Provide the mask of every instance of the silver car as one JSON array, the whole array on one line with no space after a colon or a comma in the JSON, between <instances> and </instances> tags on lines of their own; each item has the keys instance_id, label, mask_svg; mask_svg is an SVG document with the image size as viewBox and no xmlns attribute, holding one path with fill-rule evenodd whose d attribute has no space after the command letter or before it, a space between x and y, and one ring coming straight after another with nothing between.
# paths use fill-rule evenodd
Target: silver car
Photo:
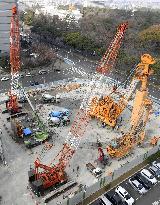
<instances>
[{"instance_id":1,"label":"silver car","mask_svg":"<svg viewBox=\"0 0 160 205\"><path fill-rule=\"evenodd\" d=\"M152 163L153 166L158 168L159 170L160 168L160 163L155 161L153 162Z\"/></svg>"},{"instance_id":2,"label":"silver car","mask_svg":"<svg viewBox=\"0 0 160 205\"><path fill-rule=\"evenodd\" d=\"M133 177L129 179L129 182L132 187L141 194L145 194L147 191L140 182Z\"/></svg>"},{"instance_id":3,"label":"silver car","mask_svg":"<svg viewBox=\"0 0 160 205\"><path fill-rule=\"evenodd\" d=\"M149 169L149 170L155 177L160 178L160 169L158 169L158 168L154 166L150 166Z\"/></svg>"}]
</instances>

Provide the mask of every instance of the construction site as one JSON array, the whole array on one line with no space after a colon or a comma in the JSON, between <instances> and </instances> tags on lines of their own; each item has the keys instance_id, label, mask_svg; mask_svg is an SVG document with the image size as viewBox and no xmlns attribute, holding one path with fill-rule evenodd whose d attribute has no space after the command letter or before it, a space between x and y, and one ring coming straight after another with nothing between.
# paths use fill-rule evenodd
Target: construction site
<instances>
[{"instance_id":1,"label":"construction site","mask_svg":"<svg viewBox=\"0 0 160 205\"><path fill-rule=\"evenodd\" d=\"M148 84L149 78L153 73L152 66L156 60L149 54L143 54L139 57L139 61L135 67L130 70L130 72L123 82L119 82L109 77L118 59L118 54L121 44L124 39L125 33L129 26L127 22L118 25L117 30L109 47L96 68L95 66L95 73L87 78L65 80L53 82L51 86L47 86L43 89L38 88L26 89L20 82L19 74L20 70L20 56L19 27L18 16L16 7L13 7L11 21L11 34L10 57L11 73L12 77L10 90L8 92L8 100L1 105L2 114L0 114L1 124L2 151L4 153L1 158L3 163L0 174L1 181L0 184L0 196L3 198L1 204L27 205L38 204L66 204L65 200L74 196L81 191L82 186L86 188L91 186L103 177L108 176L126 163L138 158L139 155L144 154L155 146L159 145L160 134L159 117L159 113L160 105L151 98L148 89ZM7 161L8 155L6 151L11 143L15 145L12 151L10 148L11 160L9 164Z\"/></svg>"}]
</instances>

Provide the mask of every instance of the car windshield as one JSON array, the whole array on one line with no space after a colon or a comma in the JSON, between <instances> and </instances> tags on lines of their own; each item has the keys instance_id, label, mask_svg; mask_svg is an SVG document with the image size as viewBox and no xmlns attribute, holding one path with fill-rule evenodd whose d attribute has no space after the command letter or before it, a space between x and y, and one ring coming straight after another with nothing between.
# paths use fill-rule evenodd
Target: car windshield
<instances>
[{"instance_id":1,"label":"car windshield","mask_svg":"<svg viewBox=\"0 0 160 205\"><path fill-rule=\"evenodd\" d=\"M160 170L157 169L156 172L156 174L160 175Z\"/></svg>"},{"instance_id":2,"label":"car windshield","mask_svg":"<svg viewBox=\"0 0 160 205\"><path fill-rule=\"evenodd\" d=\"M155 177L152 175L150 175L149 178L152 179Z\"/></svg>"},{"instance_id":3,"label":"car windshield","mask_svg":"<svg viewBox=\"0 0 160 205\"><path fill-rule=\"evenodd\" d=\"M140 190L143 188L142 184L139 184L138 187L139 191Z\"/></svg>"},{"instance_id":4,"label":"car windshield","mask_svg":"<svg viewBox=\"0 0 160 205\"><path fill-rule=\"evenodd\" d=\"M125 196L126 201L127 200L131 198L132 197L128 194L126 195Z\"/></svg>"}]
</instances>

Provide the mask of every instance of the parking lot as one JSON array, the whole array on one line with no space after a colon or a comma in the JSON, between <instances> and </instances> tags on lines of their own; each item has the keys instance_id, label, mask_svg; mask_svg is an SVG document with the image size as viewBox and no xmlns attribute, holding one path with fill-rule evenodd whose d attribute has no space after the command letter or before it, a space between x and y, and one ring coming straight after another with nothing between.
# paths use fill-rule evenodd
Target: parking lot
<instances>
[{"instance_id":1,"label":"parking lot","mask_svg":"<svg viewBox=\"0 0 160 205\"><path fill-rule=\"evenodd\" d=\"M152 187L144 194L141 194L133 188L129 182L129 179L133 176L135 176L136 172L135 174L126 179L120 183L115 187L106 193L111 196L112 195L115 193L115 189L119 186L123 187L130 195L134 200L136 205L159 205L160 203L160 179L156 177L156 178L158 182L155 184L150 186ZM89 205L99 205L102 204L98 202L98 203L93 202ZM150 164L143 168L148 169L150 166ZM107 205L111 204L108 202L103 203ZM120 205L122 205L122 203L117 203ZM160 162L160 160L157 160L157 162ZM139 171L141 171L140 169Z\"/></svg>"}]
</instances>

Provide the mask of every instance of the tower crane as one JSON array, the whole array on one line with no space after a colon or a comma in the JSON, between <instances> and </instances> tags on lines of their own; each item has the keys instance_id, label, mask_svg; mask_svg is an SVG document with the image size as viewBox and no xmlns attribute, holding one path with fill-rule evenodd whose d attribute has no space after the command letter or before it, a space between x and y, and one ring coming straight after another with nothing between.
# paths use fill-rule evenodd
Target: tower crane
<instances>
[{"instance_id":1,"label":"tower crane","mask_svg":"<svg viewBox=\"0 0 160 205\"><path fill-rule=\"evenodd\" d=\"M155 63L155 61L149 54L145 54L141 56L141 61L142 62L137 65L135 74L134 78L141 82L141 86L139 90L136 91L135 100L134 98L133 108L130 121L130 126L131 124L129 131L120 138L114 140L114 142L107 146L107 150L108 154L112 157L120 158L128 154L136 144L140 144L144 141L145 135L145 127L149 117L150 112L152 108L152 102L148 97L148 91L147 87L148 83L148 79L149 77L153 72L149 66Z\"/></svg>"},{"instance_id":2,"label":"tower crane","mask_svg":"<svg viewBox=\"0 0 160 205\"><path fill-rule=\"evenodd\" d=\"M70 130L66 138L66 140L61 150L54 159L49 165L44 165L38 157L34 163L34 168L31 168L28 173L29 177L29 181L33 189L37 192L43 193L43 189L44 190L52 186L56 186L57 184L61 184L67 182L67 176L65 170L71 159L79 146L81 138L82 138L86 130L88 124L90 120L90 115L88 114L90 110L90 101L93 97L97 88L98 88L99 84L103 83L103 79L104 75L110 72L113 67L123 38L128 25L128 23L122 23L118 28L114 39L111 43L108 50L102 59L100 64L97 69L101 74L95 74L92 81L91 81L89 94L87 93L82 102L79 110L76 115Z\"/></svg>"},{"instance_id":3,"label":"tower crane","mask_svg":"<svg viewBox=\"0 0 160 205\"><path fill-rule=\"evenodd\" d=\"M8 111L12 114L18 113L20 110L18 103L18 96L20 91L19 88L19 79L20 61L20 36L19 25L19 21L17 7L13 5L12 10L11 22L10 33L10 56L11 74L11 88L8 94L9 94L9 99L6 103L6 107Z\"/></svg>"}]
</instances>

